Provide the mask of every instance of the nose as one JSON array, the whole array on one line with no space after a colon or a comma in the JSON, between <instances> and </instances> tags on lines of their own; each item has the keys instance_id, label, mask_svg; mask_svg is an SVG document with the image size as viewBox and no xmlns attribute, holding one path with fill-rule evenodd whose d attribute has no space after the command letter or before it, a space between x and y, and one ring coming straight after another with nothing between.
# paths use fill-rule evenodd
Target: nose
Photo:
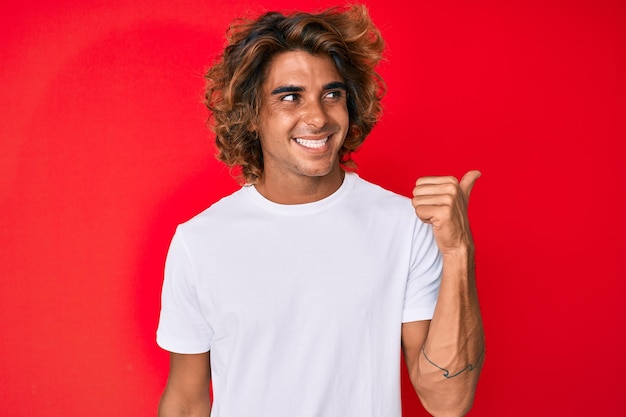
<instances>
[{"instance_id":1,"label":"nose","mask_svg":"<svg viewBox=\"0 0 626 417\"><path fill-rule=\"evenodd\" d=\"M316 128L320 129L325 126L328 120L328 115L326 110L323 104L320 100L309 100L303 109L303 113L302 118L305 123L310 126Z\"/></svg>"}]
</instances>

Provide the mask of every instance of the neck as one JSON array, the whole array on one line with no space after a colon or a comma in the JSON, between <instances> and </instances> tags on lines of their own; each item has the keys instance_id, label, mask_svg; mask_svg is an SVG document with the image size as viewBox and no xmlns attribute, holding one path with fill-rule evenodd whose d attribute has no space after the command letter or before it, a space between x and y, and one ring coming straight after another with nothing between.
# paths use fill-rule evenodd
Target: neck
<instances>
[{"instance_id":1,"label":"neck","mask_svg":"<svg viewBox=\"0 0 626 417\"><path fill-rule=\"evenodd\" d=\"M303 176L294 178L295 177L265 175L254 185L259 193L269 200L276 203L290 205L311 203L325 198L329 196L339 189L345 176L345 172L339 166L327 175L318 177Z\"/></svg>"}]
</instances>

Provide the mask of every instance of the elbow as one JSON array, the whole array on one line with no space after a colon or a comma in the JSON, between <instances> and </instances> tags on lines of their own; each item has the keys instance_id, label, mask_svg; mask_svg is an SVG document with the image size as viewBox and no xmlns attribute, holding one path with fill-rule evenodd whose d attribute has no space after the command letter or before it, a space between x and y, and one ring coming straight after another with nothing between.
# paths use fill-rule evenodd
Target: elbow
<instances>
[{"instance_id":1,"label":"elbow","mask_svg":"<svg viewBox=\"0 0 626 417\"><path fill-rule=\"evenodd\" d=\"M431 415L435 417L461 417L466 415L472 408L474 401L474 396L475 390L470 388L455 390L439 389L442 387L434 387L416 387L416 391L421 402L426 411Z\"/></svg>"},{"instance_id":2,"label":"elbow","mask_svg":"<svg viewBox=\"0 0 626 417\"><path fill-rule=\"evenodd\" d=\"M470 410L472 408L473 402L471 399L470 401L465 403L451 404L430 404L422 402L427 412L431 415L435 417L462 417L466 415Z\"/></svg>"}]
</instances>

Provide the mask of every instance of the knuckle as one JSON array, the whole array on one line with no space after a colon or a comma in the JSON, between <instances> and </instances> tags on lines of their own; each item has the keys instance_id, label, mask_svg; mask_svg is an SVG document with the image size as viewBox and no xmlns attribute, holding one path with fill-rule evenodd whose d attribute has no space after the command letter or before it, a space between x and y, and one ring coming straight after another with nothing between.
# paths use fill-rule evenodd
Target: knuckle
<instances>
[{"instance_id":1,"label":"knuckle","mask_svg":"<svg viewBox=\"0 0 626 417\"><path fill-rule=\"evenodd\" d=\"M454 204L456 200L456 196L453 194L447 194L443 196L443 197L445 201L446 205L445 204L446 209L451 210L451 209Z\"/></svg>"},{"instance_id":2,"label":"knuckle","mask_svg":"<svg viewBox=\"0 0 626 417\"><path fill-rule=\"evenodd\" d=\"M446 185L445 183L445 189L448 195L456 196L458 193L458 186L455 184L451 183L447 183Z\"/></svg>"}]
</instances>

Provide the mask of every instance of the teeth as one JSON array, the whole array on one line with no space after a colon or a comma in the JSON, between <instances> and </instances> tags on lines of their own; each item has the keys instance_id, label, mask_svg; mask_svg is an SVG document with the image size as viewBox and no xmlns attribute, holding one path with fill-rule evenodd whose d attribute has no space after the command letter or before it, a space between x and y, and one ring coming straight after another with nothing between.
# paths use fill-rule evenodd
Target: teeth
<instances>
[{"instance_id":1,"label":"teeth","mask_svg":"<svg viewBox=\"0 0 626 417\"><path fill-rule=\"evenodd\" d=\"M295 141L299 144L306 147L311 148L320 148L325 145L325 144L328 140L328 137L325 138L320 140L307 140L299 138L295 138Z\"/></svg>"}]
</instances>

